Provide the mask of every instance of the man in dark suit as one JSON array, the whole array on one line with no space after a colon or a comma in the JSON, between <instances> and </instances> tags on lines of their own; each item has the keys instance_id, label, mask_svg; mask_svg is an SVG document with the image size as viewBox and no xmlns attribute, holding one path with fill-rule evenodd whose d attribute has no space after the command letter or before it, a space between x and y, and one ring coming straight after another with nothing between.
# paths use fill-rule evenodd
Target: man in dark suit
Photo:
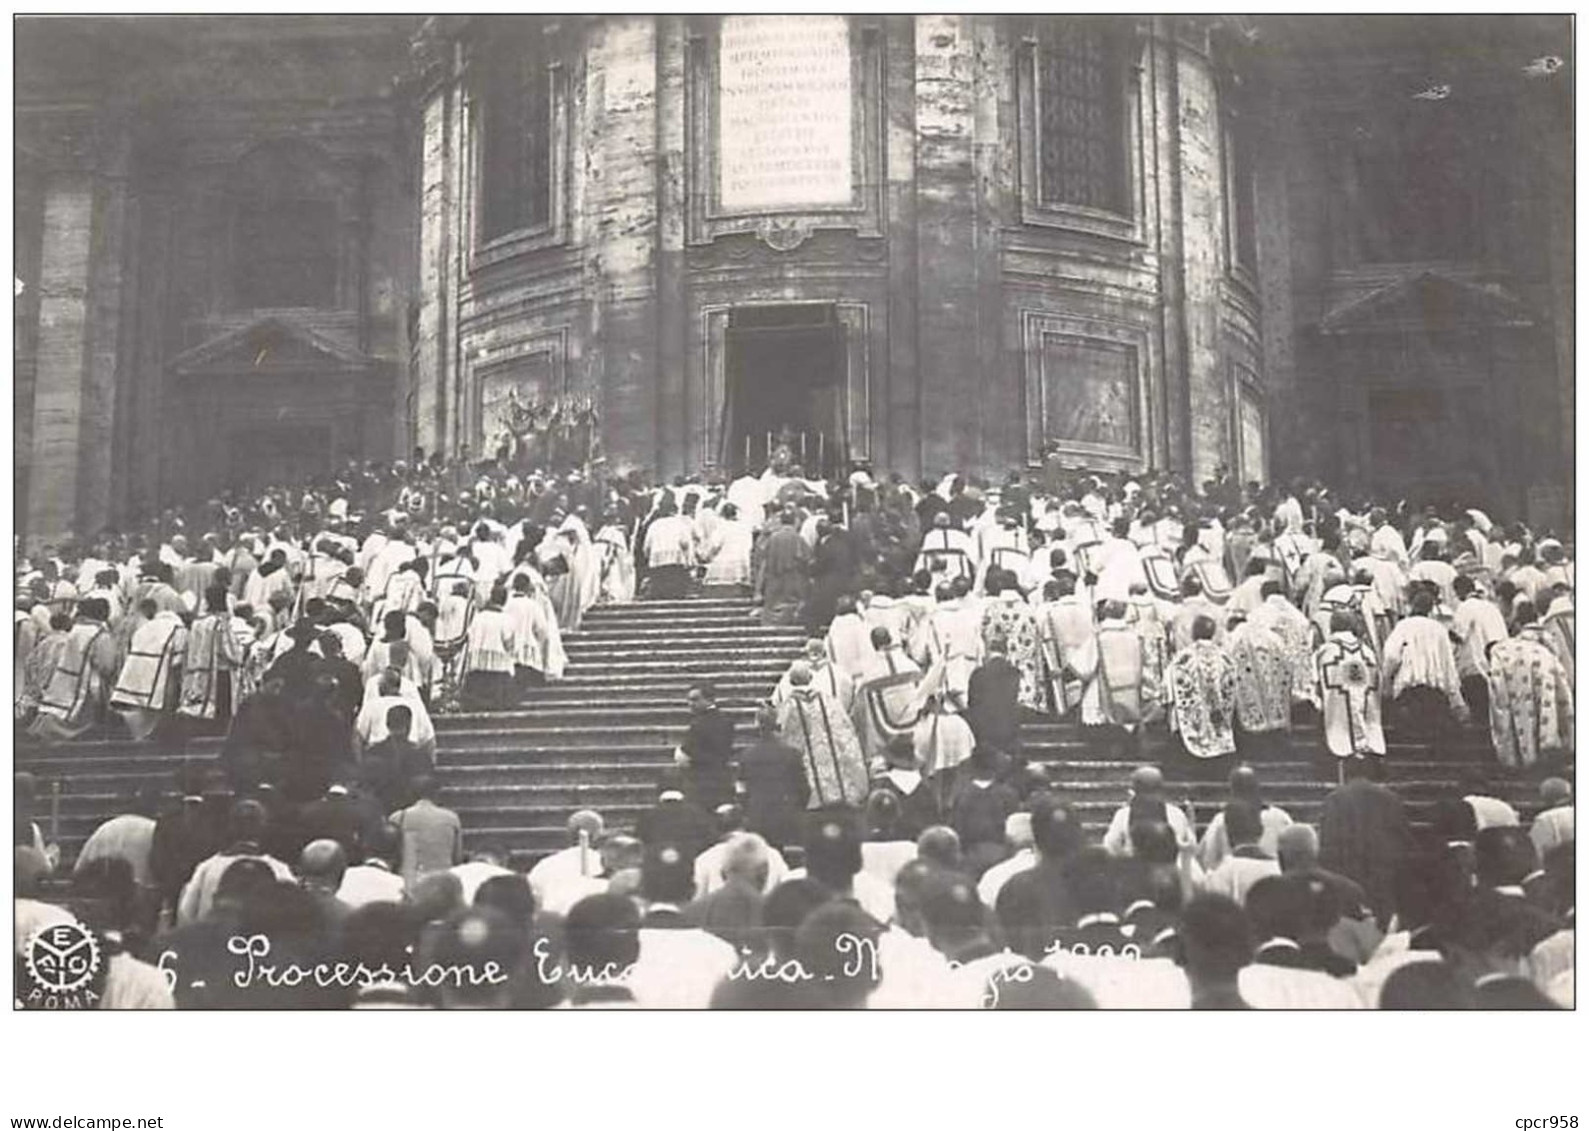
<instances>
[{"instance_id":1,"label":"man in dark suit","mask_svg":"<svg viewBox=\"0 0 1589 1131\"><path fill-rule=\"evenodd\" d=\"M323 655L319 667L320 672L331 677L336 689L333 701L350 728L356 717L363 698L364 682L358 666L345 658L341 638L334 632L327 631L320 634L319 641Z\"/></svg>"},{"instance_id":2,"label":"man in dark suit","mask_svg":"<svg viewBox=\"0 0 1589 1131\"><path fill-rule=\"evenodd\" d=\"M411 740L412 708L400 703L389 707L387 714L388 737L364 750L359 759L359 776L361 784L377 799L383 812L389 814L405 808L415 800L411 784L422 775L432 774L434 767L431 756Z\"/></svg>"},{"instance_id":3,"label":"man in dark suit","mask_svg":"<svg viewBox=\"0 0 1589 1131\"><path fill-rule=\"evenodd\" d=\"M641 814L636 824L635 834L648 849L668 845L675 846L690 862L716 840L716 830L710 817L693 801L686 798L683 776L678 770L669 770L663 776L657 804Z\"/></svg>"},{"instance_id":4,"label":"man in dark suit","mask_svg":"<svg viewBox=\"0 0 1589 1131\"><path fill-rule=\"evenodd\" d=\"M1321 818L1319 864L1360 884L1382 929L1391 916L1397 871L1413 849L1412 833L1401 798L1390 789L1369 779L1371 759L1347 759L1344 769L1347 781L1326 797Z\"/></svg>"},{"instance_id":5,"label":"man in dark suit","mask_svg":"<svg viewBox=\"0 0 1589 1131\"><path fill-rule=\"evenodd\" d=\"M692 715L688 730L678 748L687 759L690 792L697 803L709 809L732 800L734 741L734 721L717 707L715 687L704 682L691 688L687 698Z\"/></svg>"},{"instance_id":6,"label":"man in dark suit","mask_svg":"<svg viewBox=\"0 0 1589 1131\"><path fill-rule=\"evenodd\" d=\"M1462 939L1469 950L1509 961L1527 957L1535 946L1562 927L1561 922L1526 897L1524 880L1537 869L1538 853L1525 830L1517 826L1495 826L1478 831L1474 844L1478 883L1463 912Z\"/></svg>"},{"instance_id":7,"label":"man in dark suit","mask_svg":"<svg viewBox=\"0 0 1589 1131\"><path fill-rule=\"evenodd\" d=\"M778 736L776 711L764 703L757 711L758 738L738 757L738 781L744 795L742 803L748 829L761 835L772 845L781 847L799 842L801 832L801 816L810 798L810 785L800 751Z\"/></svg>"},{"instance_id":8,"label":"man in dark suit","mask_svg":"<svg viewBox=\"0 0 1589 1131\"><path fill-rule=\"evenodd\" d=\"M1079 819L1054 795L1043 793L1033 797L1030 804L1033 841L1038 854L1035 867L1010 877L996 898L996 912L1004 935L1014 949L1037 962L1044 957L1047 945L1061 930L1074 927L1078 918L1075 899L1070 890L1066 863L1084 844L1084 833Z\"/></svg>"},{"instance_id":9,"label":"man in dark suit","mask_svg":"<svg viewBox=\"0 0 1589 1131\"><path fill-rule=\"evenodd\" d=\"M1020 686L1020 671L1007 657L1007 643L1002 637L994 636L987 644L989 656L972 674L969 681L966 718L978 745L994 748L1012 756L1019 755L1020 708L1018 699Z\"/></svg>"},{"instance_id":10,"label":"man in dark suit","mask_svg":"<svg viewBox=\"0 0 1589 1131\"><path fill-rule=\"evenodd\" d=\"M343 848L346 863L357 865L363 862L367 842L372 841L386 817L379 803L372 795L352 793L347 785L338 782L332 784L323 797L305 806L297 823L297 834L305 846L315 840L332 840Z\"/></svg>"}]
</instances>

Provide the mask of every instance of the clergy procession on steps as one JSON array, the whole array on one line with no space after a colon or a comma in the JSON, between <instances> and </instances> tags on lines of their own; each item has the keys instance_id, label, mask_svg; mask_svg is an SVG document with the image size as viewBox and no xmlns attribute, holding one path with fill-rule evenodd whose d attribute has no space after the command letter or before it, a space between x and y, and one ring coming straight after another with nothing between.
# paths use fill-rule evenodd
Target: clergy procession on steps
<instances>
[{"instance_id":1,"label":"clergy procession on steps","mask_svg":"<svg viewBox=\"0 0 1589 1131\"><path fill-rule=\"evenodd\" d=\"M1194 492L1172 473L1095 473L1051 465L990 482L954 473L919 485L857 465L847 479L806 479L785 448L758 474L687 476L659 486L595 463L557 475L423 457L162 514L144 529L42 548L22 562L16 591L18 923L84 922L113 956L102 1001L112 1006L1101 1007L1545 1007L1572 1003L1573 561L1570 542L1460 506L1385 506L1315 484L1240 485L1221 473ZM236 988L226 939L244 929L270 937L285 962L349 958L373 971L496 960L513 976L485 988L370 977L346 987ZM858 940L876 960L831 979L836 940Z\"/></svg>"}]
</instances>

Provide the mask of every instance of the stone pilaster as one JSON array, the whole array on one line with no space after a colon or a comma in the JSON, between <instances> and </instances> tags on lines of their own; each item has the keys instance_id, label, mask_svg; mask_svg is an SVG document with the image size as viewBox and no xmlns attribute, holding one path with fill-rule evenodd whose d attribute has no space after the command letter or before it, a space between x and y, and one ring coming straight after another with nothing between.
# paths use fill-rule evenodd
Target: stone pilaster
<instances>
[{"instance_id":1,"label":"stone pilaster","mask_svg":"<svg viewBox=\"0 0 1589 1131\"><path fill-rule=\"evenodd\" d=\"M915 28L916 103L917 329L922 463L927 475L976 466L982 457L984 399L980 394L977 348L978 278L975 229L969 215L975 195L974 133L976 117L973 75L975 42L972 17L939 14L917 16Z\"/></svg>"},{"instance_id":2,"label":"stone pilaster","mask_svg":"<svg viewBox=\"0 0 1589 1131\"><path fill-rule=\"evenodd\" d=\"M579 159L584 182L582 246L586 249L585 280L590 304L590 380L601 392L604 427L614 462L651 463L653 453L643 445L643 419L655 413L658 460L665 452L669 461L656 469L669 475L684 470L691 408L685 396L667 396L674 374L662 365L658 347L656 273L660 181L657 174L658 20L657 16L606 17L590 29L585 70L586 128ZM672 232L673 252L682 246L682 235Z\"/></svg>"}]
</instances>

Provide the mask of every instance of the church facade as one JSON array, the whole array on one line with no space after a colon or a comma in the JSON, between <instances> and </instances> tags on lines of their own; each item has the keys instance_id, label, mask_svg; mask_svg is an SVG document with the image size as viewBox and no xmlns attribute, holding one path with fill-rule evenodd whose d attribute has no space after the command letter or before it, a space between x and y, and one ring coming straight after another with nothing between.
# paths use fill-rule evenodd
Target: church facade
<instances>
[{"instance_id":1,"label":"church facade","mask_svg":"<svg viewBox=\"0 0 1589 1131\"><path fill-rule=\"evenodd\" d=\"M1560 523L1570 508L1572 345L1570 28L1565 20L1120 17L652 16L203 20L200 34L149 24L142 37L104 34L96 20L20 31L19 104L18 498L24 533L35 539L90 532L229 485L254 485L345 461L430 453L519 457L549 414L593 430L611 468L663 475L758 465L781 440L809 467L832 471L858 460L916 477L955 469L995 474L1049 460L1102 469L1173 468L1200 482L1225 467L1246 480L1316 474L1351 488L1472 499L1501 513Z\"/></svg>"}]
</instances>

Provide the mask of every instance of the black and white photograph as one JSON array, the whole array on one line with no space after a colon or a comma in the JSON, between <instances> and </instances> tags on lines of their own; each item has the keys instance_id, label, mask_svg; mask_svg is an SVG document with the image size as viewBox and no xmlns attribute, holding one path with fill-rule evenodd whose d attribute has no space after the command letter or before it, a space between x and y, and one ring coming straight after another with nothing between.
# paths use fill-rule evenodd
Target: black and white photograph
<instances>
[{"instance_id":1,"label":"black and white photograph","mask_svg":"<svg viewBox=\"0 0 1589 1131\"><path fill-rule=\"evenodd\" d=\"M270 1040L319 1044L306 1011L552 1011L512 1031L617 1044L629 1022L575 1030L579 1011L1150 1011L1147 1033L1174 1011L1572 1011L1575 1006L1575 114L1573 14L781 13L13 14L14 1011L290 1011ZM117 1045L201 1038L209 1022L102 1025L16 1016L12 1033L93 1064ZM165 1127L157 1102L71 1109L60 1091L11 1126ZM1587 1118L1535 1080L1494 1128L1551 1131ZM323 1040L429 1046L443 1022L386 1017ZM1432 1024L1476 1044L1562 1031L1511 1016L1476 1027L1449 1016ZM1392 1031L1361 1017L1339 1057L1373 1059ZM1051 1016L1037 1029L1083 1045L1107 1022ZM1221 1041L1273 1042L1271 1019L1225 1021ZM1015 1042L1014 1028L948 1020L966 1042ZM922 1063L895 1028L882 1058Z\"/></svg>"}]
</instances>

